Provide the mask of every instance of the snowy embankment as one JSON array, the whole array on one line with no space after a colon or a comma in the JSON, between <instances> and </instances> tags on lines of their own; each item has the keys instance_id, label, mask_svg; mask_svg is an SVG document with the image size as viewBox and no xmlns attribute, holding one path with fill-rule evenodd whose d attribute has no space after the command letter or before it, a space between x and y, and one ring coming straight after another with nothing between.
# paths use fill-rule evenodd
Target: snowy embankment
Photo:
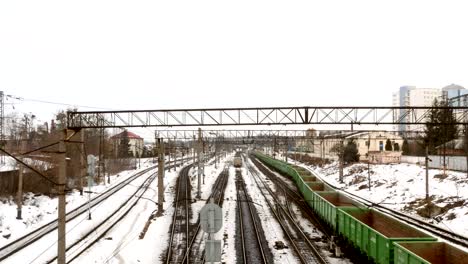
<instances>
[{"instance_id":1,"label":"snowy embankment","mask_svg":"<svg viewBox=\"0 0 468 264\"><path fill-rule=\"evenodd\" d=\"M316 166L306 166L327 182L349 192L387 207L401 211L422 219L432 224L464 236L468 236L468 194L468 178L465 172L446 171L444 176L442 170L434 169L429 169L429 194L431 203L428 205L425 200L426 194L425 167L411 164L397 164L381 165L371 164L368 171L368 164L358 163L344 168L343 183L339 183L339 170L337 161L322 167ZM368 180L369 174L371 183L369 191Z\"/></svg>"}]
</instances>

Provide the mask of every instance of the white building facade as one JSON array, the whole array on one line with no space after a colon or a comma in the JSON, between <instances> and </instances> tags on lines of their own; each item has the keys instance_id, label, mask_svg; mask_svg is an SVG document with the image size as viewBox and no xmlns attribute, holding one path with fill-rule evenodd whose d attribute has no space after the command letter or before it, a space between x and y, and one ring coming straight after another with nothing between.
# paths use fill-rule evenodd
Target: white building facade
<instances>
[{"instance_id":1,"label":"white building facade","mask_svg":"<svg viewBox=\"0 0 468 264\"><path fill-rule=\"evenodd\" d=\"M393 93L393 106L405 107L414 106L432 106L435 99L441 100L443 94L441 89L435 88L417 88L414 86L401 86L398 92ZM424 129L422 125L396 125L395 130L406 132L407 131L415 131ZM406 116L402 117L405 113L402 111L397 111L396 117L401 119L401 121L410 121L411 116ZM415 112L416 116L421 116L426 110L416 110Z\"/></svg>"},{"instance_id":2,"label":"white building facade","mask_svg":"<svg viewBox=\"0 0 468 264\"><path fill-rule=\"evenodd\" d=\"M392 132L382 131L370 131L368 132L353 132L346 134L333 134L318 138L316 141L314 152L315 156L325 158L336 155L333 151L334 145L341 144L342 140L345 147L349 141L353 141L356 145L360 157L360 161L368 161L368 153L383 152L394 152L401 156L401 151L403 143L403 138L400 136ZM385 151L385 145L388 139L390 140L392 147L392 151Z\"/></svg>"},{"instance_id":3,"label":"white building facade","mask_svg":"<svg viewBox=\"0 0 468 264\"><path fill-rule=\"evenodd\" d=\"M118 156L118 152L122 137L126 136L128 139L129 146L129 150L134 157L140 157L143 153L144 139L132 132L128 131L115 135L111 138L113 145L113 151L116 158Z\"/></svg>"}]
</instances>

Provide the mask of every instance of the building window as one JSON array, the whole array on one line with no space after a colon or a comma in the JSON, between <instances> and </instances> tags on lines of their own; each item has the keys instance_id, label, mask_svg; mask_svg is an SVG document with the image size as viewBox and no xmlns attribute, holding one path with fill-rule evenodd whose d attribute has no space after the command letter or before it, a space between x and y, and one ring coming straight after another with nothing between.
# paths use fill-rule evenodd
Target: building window
<instances>
[{"instance_id":1,"label":"building window","mask_svg":"<svg viewBox=\"0 0 468 264\"><path fill-rule=\"evenodd\" d=\"M384 147L383 141L379 141L379 151L383 151Z\"/></svg>"}]
</instances>

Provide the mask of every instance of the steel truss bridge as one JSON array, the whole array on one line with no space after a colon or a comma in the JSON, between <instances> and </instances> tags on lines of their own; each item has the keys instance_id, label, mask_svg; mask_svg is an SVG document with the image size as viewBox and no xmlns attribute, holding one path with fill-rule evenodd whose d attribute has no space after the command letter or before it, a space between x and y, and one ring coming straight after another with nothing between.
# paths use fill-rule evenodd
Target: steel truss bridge
<instances>
[{"instance_id":1,"label":"steel truss bridge","mask_svg":"<svg viewBox=\"0 0 468 264\"><path fill-rule=\"evenodd\" d=\"M354 139L369 139L368 131L376 135L372 137L380 138L382 133L392 133L397 134L407 139L417 139L422 137L424 133L415 131L402 133L397 131L375 130L365 130L345 131L341 130L337 131L331 130L244 130L240 129L238 130L200 130L201 137L206 140L228 141L235 140L259 140L271 140L275 139L282 140L288 139L295 140L320 139L326 138L329 139L341 139L350 136ZM155 130L155 138L161 138L169 140L185 140L189 141L198 138L199 130ZM317 134L318 131L321 134Z\"/></svg>"},{"instance_id":2,"label":"steel truss bridge","mask_svg":"<svg viewBox=\"0 0 468 264\"><path fill-rule=\"evenodd\" d=\"M468 107L365 107L345 107L341 106L333 107L319 106L321 107L305 106L303 107L273 107L251 108L227 108L193 109L145 110L99 111L72 111L67 113L67 122L68 129L95 128L151 127L229 126L246 125L289 125L294 124L298 125L311 124L340 125L396 125L427 124L426 120L432 109L451 109L455 114L456 118L453 124L468 125Z\"/></svg>"}]
</instances>

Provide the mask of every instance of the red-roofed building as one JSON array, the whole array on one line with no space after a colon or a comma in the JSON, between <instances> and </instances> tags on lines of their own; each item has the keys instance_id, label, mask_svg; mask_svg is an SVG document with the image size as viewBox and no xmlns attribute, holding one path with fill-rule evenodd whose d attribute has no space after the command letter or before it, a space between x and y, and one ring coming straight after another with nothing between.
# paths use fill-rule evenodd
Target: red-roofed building
<instances>
[{"instance_id":1,"label":"red-roofed building","mask_svg":"<svg viewBox=\"0 0 468 264\"><path fill-rule=\"evenodd\" d=\"M111 139L113 146L113 151L116 157L118 154L119 146L122 140L122 137L126 136L128 138L129 146L129 151L134 155L132 156L140 157L142 154L143 150L144 142L143 138L132 132L128 131L124 131L124 132L118 134L111 137Z\"/></svg>"}]
</instances>

